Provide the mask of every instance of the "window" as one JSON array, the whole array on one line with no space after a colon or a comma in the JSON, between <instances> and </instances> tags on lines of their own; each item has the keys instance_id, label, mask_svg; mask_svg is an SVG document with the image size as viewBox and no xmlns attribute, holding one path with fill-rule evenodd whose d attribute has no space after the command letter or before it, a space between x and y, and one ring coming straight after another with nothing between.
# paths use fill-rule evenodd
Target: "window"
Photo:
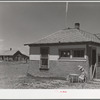
<instances>
[{"instance_id":1,"label":"window","mask_svg":"<svg viewBox=\"0 0 100 100\"><path fill-rule=\"evenodd\" d=\"M98 67L100 67L100 53L98 56Z\"/></svg>"},{"instance_id":2,"label":"window","mask_svg":"<svg viewBox=\"0 0 100 100\"><path fill-rule=\"evenodd\" d=\"M98 63L100 63L100 54L98 57Z\"/></svg>"},{"instance_id":3,"label":"window","mask_svg":"<svg viewBox=\"0 0 100 100\"><path fill-rule=\"evenodd\" d=\"M73 57L84 57L84 50L73 50Z\"/></svg>"},{"instance_id":4,"label":"window","mask_svg":"<svg viewBox=\"0 0 100 100\"><path fill-rule=\"evenodd\" d=\"M40 53L43 55L48 55L49 51L49 48L48 47L44 47L40 49Z\"/></svg>"},{"instance_id":5,"label":"window","mask_svg":"<svg viewBox=\"0 0 100 100\"><path fill-rule=\"evenodd\" d=\"M47 47L44 47L40 48L41 57L40 70L48 70L49 68L48 69L49 64L48 66L48 60L49 48Z\"/></svg>"},{"instance_id":6,"label":"window","mask_svg":"<svg viewBox=\"0 0 100 100\"><path fill-rule=\"evenodd\" d=\"M60 53L60 58L68 58L66 57L71 58L77 57L82 58L83 58L85 53L85 49L73 49L67 50L69 49L65 50L67 49L64 49L60 50L60 51L59 55Z\"/></svg>"},{"instance_id":7,"label":"window","mask_svg":"<svg viewBox=\"0 0 100 100\"><path fill-rule=\"evenodd\" d=\"M60 57L70 57L71 54L70 50L61 50L60 53Z\"/></svg>"},{"instance_id":8,"label":"window","mask_svg":"<svg viewBox=\"0 0 100 100\"><path fill-rule=\"evenodd\" d=\"M48 63L48 59L42 59L42 63L41 61L42 64L40 65L45 66L47 67Z\"/></svg>"}]
</instances>

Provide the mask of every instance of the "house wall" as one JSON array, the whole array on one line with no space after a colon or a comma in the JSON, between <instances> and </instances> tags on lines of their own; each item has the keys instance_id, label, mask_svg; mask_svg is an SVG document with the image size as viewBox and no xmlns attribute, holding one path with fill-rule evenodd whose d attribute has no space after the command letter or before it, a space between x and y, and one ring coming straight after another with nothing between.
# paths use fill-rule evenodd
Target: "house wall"
<instances>
[{"instance_id":1,"label":"house wall","mask_svg":"<svg viewBox=\"0 0 100 100\"><path fill-rule=\"evenodd\" d=\"M97 64L96 71L96 78L100 79L100 64L98 62L98 55L100 55L100 46L89 45L91 46L91 47L96 49L96 66ZM91 59L92 59L92 58L91 57ZM91 66L90 65L90 67L91 67Z\"/></svg>"},{"instance_id":2,"label":"house wall","mask_svg":"<svg viewBox=\"0 0 100 100\"><path fill-rule=\"evenodd\" d=\"M28 60L28 57L23 55L22 53L18 52L16 52L13 56L14 61L23 61Z\"/></svg>"},{"instance_id":3,"label":"house wall","mask_svg":"<svg viewBox=\"0 0 100 100\"><path fill-rule=\"evenodd\" d=\"M72 73L73 74L80 74L80 71L79 71L77 66L80 64L80 65L84 66L85 69L88 70L88 65L87 61L75 61L71 62L67 61L69 62L65 61L66 62L60 61L53 61L53 60L49 62L50 66L49 64L49 70L40 70L39 67L39 61L38 60L36 61L30 61L30 63L28 73L29 73L34 76L47 77L66 77L67 75Z\"/></svg>"},{"instance_id":4,"label":"house wall","mask_svg":"<svg viewBox=\"0 0 100 100\"><path fill-rule=\"evenodd\" d=\"M40 65L40 47L30 47L30 63L29 67L30 67L28 71L29 73L35 76L51 77L66 77L69 73L80 74L80 71L79 71L77 66L80 65L81 65L85 68L87 72L87 77L88 75L89 70L88 65L89 67L88 56L87 58L86 53L85 51L85 55L83 59L76 58L72 59L71 58L62 60L63 59L59 59L59 49L64 49L79 48L85 48L86 50L86 45L67 45L65 46L50 46L49 57L49 70L41 70L39 69Z\"/></svg>"},{"instance_id":5,"label":"house wall","mask_svg":"<svg viewBox=\"0 0 100 100\"><path fill-rule=\"evenodd\" d=\"M80 48L85 48L86 50L86 45L70 45L72 46L68 45L66 46L50 46L49 49L50 49L49 52L49 60L58 60L59 56L59 49L67 49ZM30 58L29 56L30 60L40 60L40 47L35 47L31 46L30 49ZM86 54L86 52L84 53ZM86 59L86 55L85 56Z\"/></svg>"},{"instance_id":6,"label":"house wall","mask_svg":"<svg viewBox=\"0 0 100 100\"><path fill-rule=\"evenodd\" d=\"M68 45L64 46L51 46L50 49L49 60L58 60L59 56L59 50L62 49L76 49L76 48L80 49L81 48L86 49L86 45ZM86 51L85 54L84 58L86 58Z\"/></svg>"},{"instance_id":7,"label":"house wall","mask_svg":"<svg viewBox=\"0 0 100 100\"><path fill-rule=\"evenodd\" d=\"M40 60L40 47L35 47L31 46L30 49L30 57L29 55L30 60Z\"/></svg>"},{"instance_id":8,"label":"house wall","mask_svg":"<svg viewBox=\"0 0 100 100\"><path fill-rule=\"evenodd\" d=\"M96 61L97 65L97 71L96 78L100 78L100 64L98 62L98 55L100 55L100 47L98 46L96 46L97 50L96 60L97 59Z\"/></svg>"}]
</instances>

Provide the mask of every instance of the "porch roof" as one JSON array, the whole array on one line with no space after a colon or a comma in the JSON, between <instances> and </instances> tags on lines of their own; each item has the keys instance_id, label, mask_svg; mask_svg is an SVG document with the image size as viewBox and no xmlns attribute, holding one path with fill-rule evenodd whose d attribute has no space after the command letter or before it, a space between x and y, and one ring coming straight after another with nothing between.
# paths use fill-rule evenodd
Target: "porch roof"
<instances>
[{"instance_id":1,"label":"porch roof","mask_svg":"<svg viewBox=\"0 0 100 100\"><path fill-rule=\"evenodd\" d=\"M100 40L97 36L97 35L78 29L72 28L68 28L66 29L60 30L45 37L33 43L25 44L26 45L31 45L46 44L50 44L65 43L77 43L80 42L78 43L83 42L90 42L99 43L100 45Z\"/></svg>"}]
</instances>

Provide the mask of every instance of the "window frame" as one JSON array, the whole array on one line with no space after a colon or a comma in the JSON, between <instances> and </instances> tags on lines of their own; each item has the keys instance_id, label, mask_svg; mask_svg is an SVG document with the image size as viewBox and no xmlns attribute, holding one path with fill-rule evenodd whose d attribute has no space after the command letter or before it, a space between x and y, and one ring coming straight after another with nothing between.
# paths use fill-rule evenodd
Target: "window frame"
<instances>
[{"instance_id":1,"label":"window frame","mask_svg":"<svg viewBox=\"0 0 100 100\"><path fill-rule=\"evenodd\" d=\"M59 58L70 58L72 54L72 50L70 49L59 49ZM68 57L61 57L61 52L63 51L70 51L70 56Z\"/></svg>"},{"instance_id":2,"label":"window frame","mask_svg":"<svg viewBox=\"0 0 100 100\"><path fill-rule=\"evenodd\" d=\"M98 62L98 67L100 67L100 64L99 60L100 54L98 54L98 60L97 64Z\"/></svg>"},{"instance_id":3,"label":"window frame","mask_svg":"<svg viewBox=\"0 0 100 100\"><path fill-rule=\"evenodd\" d=\"M76 48L72 50L72 57L75 58L84 58L85 56L85 49L83 48ZM75 49L76 50L83 50L84 52L84 53L83 57L77 57L79 56L75 57L74 54Z\"/></svg>"},{"instance_id":4,"label":"window frame","mask_svg":"<svg viewBox=\"0 0 100 100\"><path fill-rule=\"evenodd\" d=\"M60 50L60 55L60 57L63 58L70 58L71 52L71 50L67 49L62 49L64 50ZM65 57L63 56L61 56L62 54L61 53L64 52L65 52L68 51L70 52L70 55Z\"/></svg>"},{"instance_id":5,"label":"window frame","mask_svg":"<svg viewBox=\"0 0 100 100\"><path fill-rule=\"evenodd\" d=\"M50 48L48 47L40 47L40 63L39 61L40 65L39 63L39 69L42 70L49 70L49 58ZM42 64L42 60L44 59L48 60L47 63L47 65ZM44 49L47 49L48 50L47 53L41 51ZM43 66L48 66L46 67L41 67Z\"/></svg>"},{"instance_id":6,"label":"window frame","mask_svg":"<svg viewBox=\"0 0 100 100\"><path fill-rule=\"evenodd\" d=\"M80 59L78 58L82 59L80 58L85 58L85 48L64 48L66 49L62 48L64 49L59 49L59 59L66 58L72 59L76 58ZM84 56L82 57L74 57L74 50L83 50L84 52ZM70 52L70 57L61 57L61 51L66 51L64 50L69 50Z\"/></svg>"},{"instance_id":7,"label":"window frame","mask_svg":"<svg viewBox=\"0 0 100 100\"><path fill-rule=\"evenodd\" d=\"M100 58L100 54L98 54L98 62L100 65L99 56Z\"/></svg>"}]
</instances>

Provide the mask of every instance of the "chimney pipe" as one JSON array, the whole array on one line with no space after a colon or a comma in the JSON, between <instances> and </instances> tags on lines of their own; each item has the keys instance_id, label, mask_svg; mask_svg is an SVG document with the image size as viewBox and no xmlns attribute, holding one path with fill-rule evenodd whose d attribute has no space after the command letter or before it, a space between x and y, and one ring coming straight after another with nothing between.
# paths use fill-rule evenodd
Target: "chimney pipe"
<instances>
[{"instance_id":1,"label":"chimney pipe","mask_svg":"<svg viewBox=\"0 0 100 100\"><path fill-rule=\"evenodd\" d=\"M13 48L10 48L10 52L12 49Z\"/></svg>"},{"instance_id":2,"label":"chimney pipe","mask_svg":"<svg viewBox=\"0 0 100 100\"><path fill-rule=\"evenodd\" d=\"M80 29L80 23L75 23L75 29Z\"/></svg>"}]
</instances>

